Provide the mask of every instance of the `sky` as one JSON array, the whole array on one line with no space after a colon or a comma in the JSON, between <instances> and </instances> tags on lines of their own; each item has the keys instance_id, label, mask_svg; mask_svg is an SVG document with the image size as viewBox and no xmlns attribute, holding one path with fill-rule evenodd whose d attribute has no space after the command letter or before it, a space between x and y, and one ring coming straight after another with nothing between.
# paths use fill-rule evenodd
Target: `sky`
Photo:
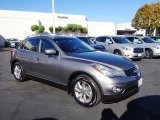
<instances>
[{"instance_id":1,"label":"sky","mask_svg":"<svg viewBox=\"0 0 160 120\"><path fill-rule=\"evenodd\" d=\"M85 15L89 21L108 22L120 23L129 22L133 19L137 10L142 6L147 3L159 2L158 1L160 0L55 0L55 12L57 13L72 14ZM10 10L25 11L44 12L52 12L52 0L0 0L0 10Z\"/></svg>"}]
</instances>

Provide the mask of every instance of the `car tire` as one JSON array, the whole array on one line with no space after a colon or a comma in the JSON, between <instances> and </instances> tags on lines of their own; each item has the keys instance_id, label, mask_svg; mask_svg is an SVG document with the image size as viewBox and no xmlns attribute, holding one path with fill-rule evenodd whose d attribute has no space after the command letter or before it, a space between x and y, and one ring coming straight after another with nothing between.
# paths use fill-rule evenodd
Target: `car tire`
<instances>
[{"instance_id":1,"label":"car tire","mask_svg":"<svg viewBox=\"0 0 160 120\"><path fill-rule=\"evenodd\" d=\"M120 55L121 57L122 53L120 50L116 50L115 49L114 54L119 55Z\"/></svg>"},{"instance_id":2,"label":"car tire","mask_svg":"<svg viewBox=\"0 0 160 120\"><path fill-rule=\"evenodd\" d=\"M99 89L97 85L93 79L86 75L82 75L84 74L80 75L79 75L74 78L71 83L71 87L72 93L76 101L81 105L85 107L92 107L96 105L100 102L101 98L101 94Z\"/></svg>"},{"instance_id":3,"label":"car tire","mask_svg":"<svg viewBox=\"0 0 160 120\"><path fill-rule=\"evenodd\" d=\"M146 49L145 52L145 57L149 59L153 58L153 54L152 50L148 49Z\"/></svg>"},{"instance_id":4,"label":"car tire","mask_svg":"<svg viewBox=\"0 0 160 120\"><path fill-rule=\"evenodd\" d=\"M18 62L16 62L13 67L13 73L15 78L18 82L22 82L26 80L27 80L27 78L20 63Z\"/></svg>"}]
</instances>

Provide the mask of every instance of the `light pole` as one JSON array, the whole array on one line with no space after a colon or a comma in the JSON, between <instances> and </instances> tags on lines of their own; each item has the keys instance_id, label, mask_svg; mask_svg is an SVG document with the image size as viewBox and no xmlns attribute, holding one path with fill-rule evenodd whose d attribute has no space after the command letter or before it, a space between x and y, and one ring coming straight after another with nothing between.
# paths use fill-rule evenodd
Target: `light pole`
<instances>
[{"instance_id":1,"label":"light pole","mask_svg":"<svg viewBox=\"0 0 160 120\"><path fill-rule=\"evenodd\" d=\"M52 0L52 9L53 21L53 34L55 34L55 15L54 4L54 0Z\"/></svg>"}]
</instances>

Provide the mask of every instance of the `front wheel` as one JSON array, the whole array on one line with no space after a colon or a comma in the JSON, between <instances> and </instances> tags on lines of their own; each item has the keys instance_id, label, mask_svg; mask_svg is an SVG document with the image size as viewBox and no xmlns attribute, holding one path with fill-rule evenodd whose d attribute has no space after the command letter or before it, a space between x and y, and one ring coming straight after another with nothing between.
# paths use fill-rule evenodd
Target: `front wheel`
<instances>
[{"instance_id":1,"label":"front wheel","mask_svg":"<svg viewBox=\"0 0 160 120\"><path fill-rule=\"evenodd\" d=\"M146 50L145 51L145 57L149 59L153 58L153 54L152 50L148 49Z\"/></svg>"},{"instance_id":2,"label":"front wheel","mask_svg":"<svg viewBox=\"0 0 160 120\"><path fill-rule=\"evenodd\" d=\"M91 107L99 103L101 99L101 96L100 91L97 85L89 76L83 75L77 75L79 76L75 77L71 84L71 87L73 95L76 101L81 105L87 107Z\"/></svg>"}]
</instances>

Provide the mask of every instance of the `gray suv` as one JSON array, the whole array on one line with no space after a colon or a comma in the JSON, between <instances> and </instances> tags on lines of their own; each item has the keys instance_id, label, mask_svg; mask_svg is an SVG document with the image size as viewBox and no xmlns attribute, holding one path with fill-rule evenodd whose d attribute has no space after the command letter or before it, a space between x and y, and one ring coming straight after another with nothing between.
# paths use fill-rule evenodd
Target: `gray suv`
<instances>
[{"instance_id":1,"label":"gray suv","mask_svg":"<svg viewBox=\"0 0 160 120\"><path fill-rule=\"evenodd\" d=\"M97 104L101 101L104 103L109 103L118 102L133 95L138 92L143 80L141 77L141 72L137 65L128 59L117 55L110 54L105 52L97 51L84 42L74 37L61 36L51 35L35 35L27 37L24 41L22 41L16 49L11 52L11 61L10 59L11 67L11 71L17 81L21 82L29 78L36 78L52 82L59 85L63 86L69 93L73 95L76 101L83 106L89 107L93 106Z\"/></svg>"},{"instance_id":2,"label":"gray suv","mask_svg":"<svg viewBox=\"0 0 160 120\"><path fill-rule=\"evenodd\" d=\"M102 45L106 46L107 50L107 52L108 52L124 56L128 58L139 60L141 60L144 56L145 55L144 48L142 46L138 46L133 44L128 40L124 37L120 36L100 36L95 38L96 44L101 45Z\"/></svg>"}]
</instances>

